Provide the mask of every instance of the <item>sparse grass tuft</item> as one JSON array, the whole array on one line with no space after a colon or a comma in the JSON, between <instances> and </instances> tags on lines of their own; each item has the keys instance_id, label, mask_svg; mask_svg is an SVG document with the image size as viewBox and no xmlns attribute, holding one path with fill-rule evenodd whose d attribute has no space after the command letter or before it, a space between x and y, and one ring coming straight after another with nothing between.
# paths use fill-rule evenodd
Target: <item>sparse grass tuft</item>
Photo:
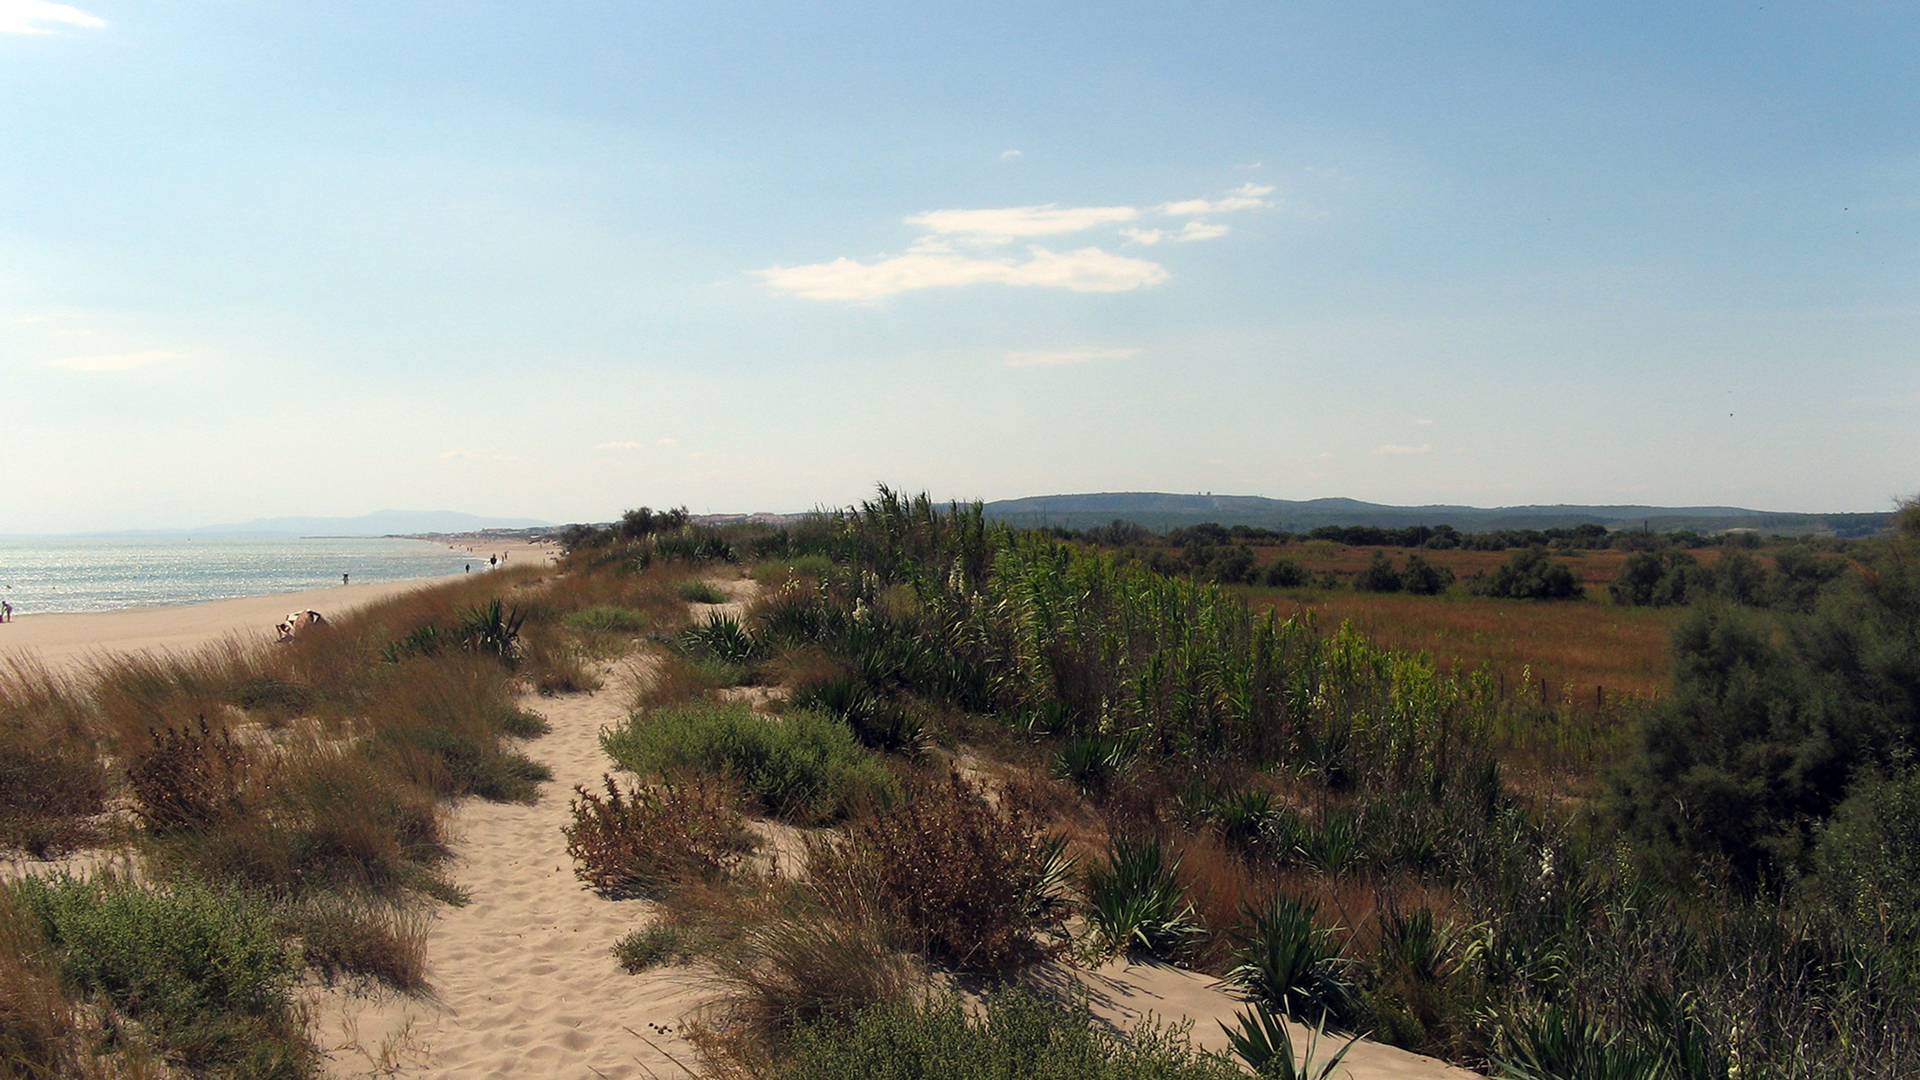
<instances>
[{"instance_id":1,"label":"sparse grass tuft","mask_svg":"<svg viewBox=\"0 0 1920 1080\"><path fill-rule=\"evenodd\" d=\"M769 1075L784 1080L995 1080L1006 1077L1040 1080L1236 1080L1245 1076L1235 1065L1194 1050L1185 1028L1149 1023L1123 1034L1095 1020L1085 1003L1065 1006L1016 991L992 995L980 1011L953 994L922 1004L899 1002L863 1011L844 1023L812 1025L795 1033L790 1050Z\"/></svg>"},{"instance_id":2,"label":"sparse grass tuft","mask_svg":"<svg viewBox=\"0 0 1920 1080\"><path fill-rule=\"evenodd\" d=\"M689 963L696 954L692 937L686 929L667 923L654 923L623 936L613 947L613 954L623 970L630 974L638 974L658 966Z\"/></svg>"},{"instance_id":3,"label":"sparse grass tuft","mask_svg":"<svg viewBox=\"0 0 1920 1080\"><path fill-rule=\"evenodd\" d=\"M283 919L286 928L299 942L303 964L317 972L329 985L342 977L369 979L404 993L417 993L427 988L425 954L428 925L423 915L390 905L376 905L332 897L290 909Z\"/></svg>"},{"instance_id":4,"label":"sparse grass tuft","mask_svg":"<svg viewBox=\"0 0 1920 1080\"><path fill-rule=\"evenodd\" d=\"M693 579L682 582L678 587L678 595L687 602L712 605L726 603L729 598L725 592L713 583L703 580Z\"/></svg>"}]
</instances>

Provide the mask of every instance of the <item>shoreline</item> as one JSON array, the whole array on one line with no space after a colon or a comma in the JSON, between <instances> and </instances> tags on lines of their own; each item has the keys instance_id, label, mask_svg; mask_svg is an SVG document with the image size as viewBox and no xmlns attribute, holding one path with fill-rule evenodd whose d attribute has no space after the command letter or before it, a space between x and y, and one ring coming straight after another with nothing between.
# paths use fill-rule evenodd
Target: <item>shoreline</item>
<instances>
[{"instance_id":1,"label":"shoreline","mask_svg":"<svg viewBox=\"0 0 1920 1080\"><path fill-rule=\"evenodd\" d=\"M331 619L355 609L398 595L436 585L465 574L447 574L389 582L339 585L315 589L176 604L139 606L109 611L17 614L13 620L0 625L0 666L39 662L56 671L76 669L94 658L129 653L191 651L232 637L249 644L274 642L276 626L292 611L314 610ZM509 555L509 565L550 563L554 549L534 544L502 544L495 541L487 550Z\"/></svg>"}]
</instances>

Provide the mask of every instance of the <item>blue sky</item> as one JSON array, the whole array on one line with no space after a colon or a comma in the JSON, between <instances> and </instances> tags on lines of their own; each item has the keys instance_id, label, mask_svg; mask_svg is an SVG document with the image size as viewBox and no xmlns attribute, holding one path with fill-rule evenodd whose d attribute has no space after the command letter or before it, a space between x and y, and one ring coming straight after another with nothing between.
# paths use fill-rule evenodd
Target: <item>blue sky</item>
<instances>
[{"instance_id":1,"label":"blue sky","mask_svg":"<svg viewBox=\"0 0 1920 1080\"><path fill-rule=\"evenodd\" d=\"M336 3L0 1L0 533L152 527L399 507L595 520L643 503L707 511L792 510L862 498L877 481L960 499L1106 490L1169 490L1425 503L1726 503L1784 510L1881 510L1920 484L1920 9L1901 4L1156 4Z\"/></svg>"}]
</instances>

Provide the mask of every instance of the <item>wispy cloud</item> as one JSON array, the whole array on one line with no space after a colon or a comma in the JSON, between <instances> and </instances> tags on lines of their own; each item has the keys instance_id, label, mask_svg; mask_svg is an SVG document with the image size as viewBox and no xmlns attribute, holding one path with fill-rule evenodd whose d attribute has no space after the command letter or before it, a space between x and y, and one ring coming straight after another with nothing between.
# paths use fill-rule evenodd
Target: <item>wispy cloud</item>
<instances>
[{"instance_id":1,"label":"wispy cloud","mask_svg":"<svg viewBox=\"0 0 1920 1080\"><path fill-rule=\"evenodd\" d=\"M46 0L0 0L0 33L40 34L53 32L54 26L63 25L93 28L106 26L105 20L76 8Z\"/></svg>"},{"instance_id":2,"label":"wispy cloud","mask_svg":"<svg viewBox=\"0 0 1920 1080\"><path fill-rule=\"evenodd\" d=\"M1228 226L1221 224L1197 221L1188 221L1178 233L1172 236L1173 240L1182 242L1212 239L1225 235L1230 231Z\"/></svg>"},{"instance_id":3,"label":"wispy cloud","mask_svg":"<svg viewBox=\"0 0 1920 1080\"><path fill-rule=\"evenodd\" d=\"M990 209L929 211L906 219L907 223L922 226L939 235L957 235L991 242L1076 232L1100 225L1134 220L1140 214L1136 208L1123 206L1095 207L1063 207L1048 205Z\"/></svg>"},{"instance_id":4,"label":"wispy cloud","mask_svg":"<svg viewBox=\"0 0 1920 1080\"><path fill-rule=\"evenodd\" d=\"M1228 192L1225 197L1216 200L1196 199L1177 201L1164 204L1156 208L1161 213L1179 216L1193 216L1250 209L1271 205L1264 197L1275 191L1274 187L1250 182Z\"/></svg>"},{"instance_id":5,"label":"wispy cloud","mask_svg":"<svg viewBox=\"0 0 1920 1080\"><path fill-rule=\"evenodd\" d=\"M1412 446L1388 444L1380 447L1374 452L1381 456L1395 456L1420 455L1430 453L1432 448L1430 444L1422 444L1418 446Z\"/></svg>"},{"instance_id":6,"label":"wispy cloud","mask_svg":"<svg viewBox=\"0 0 1920 1080\"><path fill-rule=\"evenodd\" d=\"M1120 292L1158 284L1169 278L1167 269L1151 261L1112 254L1095 246L1063 253L1032 246L1024 257L982 258L934 250L921 250L867 264L843 257L827 263L771 268L758 272L771 286L813 299L865 301L876 300L915 289L983 283L1060 288L1078 292Z\"/></svg>"},{"instance_id":7,"label":"wispy cloud","mask_svg":"<svg viewBox=\"0 0 1920 1080\"><path fill-rule=\"evenodd\" d=\"M48 366L83 372L103 372L126 371L181 358L182 354L171 351L147 351L147 352L71 357L49 361Z\"/></svg>"},{"instance_id":8,"label":"wispy cloud","mask_svg":"<svg viewBox=\"0 0 1920 1080\"><path fill-rule=\"evenodd\" d=\"M1010 149L1002 152L999 156L1001 160L1010 161L1019 159L1024 156L1023 152L1017 149Z\"/></svg>"},{"instance_id":9,"label":"wispy cloud","mask_svg":"<svg viewBox=\"0 0 1920 1080\"><path fill-rule=\"evenodd\" d=\"M1165 267L1145 259L1115 254L1095 245L1065 252L1030 245L1023 256L1005 250L1018 241L1076 233L1135 222L1144 212L1136 206L1063 206L1051 203L1016 207L929 210L904 220L927 231L902 254L866 262L844 257L828 262L766 268L756 273L772 287L809 298L826 300L873 301L915 289L985 283L1060 288L1078 292L1121 292L1156 285L1171 277ZM1178 201L1153 207L1154 212L1181 218L1270 205L1264 198L1274 187L1248 183L1219 198ZM1214 239L1228 234L1229 227L1210 221L1188 220L1176 229L1135 227L1116 229L1117 234L1141 246Z\"/></svg>"},{"instance_id":10,"label":"wispy cloud","mask_svg":"<svg viewBox=\"0 0 1920 1080\"><path fill-rule=\"evenodd\" d=\"M1005 362L1007 366L1014 367L1079 364L1092 361L1127 359L1138 355L1139 350L1134 348L1084 348L1080 349L1045 351L1011 352L1006 355Z\"/></svg>"}]
</instances>

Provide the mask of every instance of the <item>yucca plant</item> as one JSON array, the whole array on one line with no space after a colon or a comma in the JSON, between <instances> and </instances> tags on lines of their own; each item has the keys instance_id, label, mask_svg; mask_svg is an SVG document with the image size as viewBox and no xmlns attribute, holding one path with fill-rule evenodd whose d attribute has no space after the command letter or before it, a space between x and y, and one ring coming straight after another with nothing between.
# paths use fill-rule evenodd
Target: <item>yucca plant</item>
<instances>
[{"instance_id":1,"label":"yucca plant","mask_svg":"<svg viewBox=\"0 0 1920 1080\"><path fill-rule=\"evenodd\" d=\"M730 615L715 612L710 614L704 622L688 629L682 633L682 644L688 651L728 663L743 664L753 661L760 654L760 643L738 619Z\"/></svg>"},{"instance_id":2,"label":"yucca plant","mask_svg":"<svg viewBox=\"0 0 1920 1080\"><path fill-rule=\"evenodd\" d=\"M1219 1024L1228 1039L1234 1054L1262 1080L1328 1080L1360 1037L1356 1035L1324 1062L1316 1060L1319 1042L1325 1031L1324 1024L1316 1023L1311 1031L1305 1051L1296 1058L1284 1020L1265 1007L1256 1005L1236 1015L1237 1027L1228 1027L1223 1021Z\"/></svg>"},{"instance_id":3,"label":"yucca plant","mask_svg":"<svg viewBox=\"0 0 1920 1080\"><path fill-rule=\"evenodd\" d=\"M1101 735L1070 737L1061 746L1056 757L1053 770L1055 777L1067 781L1084 794L1097 796L1106 794L1115 778L1125 771L1131 757L1123 740Z\"/></svg>"},{"instance_id":4,"label":"yucca plant","mask_svg":"<svg viewBox=\"0 0 1920 1080\"><path fill-rule=\"evenodd\" d=\"M1150 954L1163 957L1173 955L1202 933L1194 908L1178 878L1179 860L1170 856L1158 837L1141 842L1115 837L1107 866L1089 872L1087 894L1088 916L1108 948L1118 950L1138 948Z\"/></svg>"},{"instance_id":5,"label":"yucca plant","mask_svg":"<svg viewBox=\"0 0 1920 1080\"><path fill-rule=\"evenodd\" d=\"M1545 1006L1507 1017L1501 1048L1492 1055L1496 1080L1680 1080L1668 1056L1618 1031L1610 1031L1577 1007Z\"/></svg>"},{"instance_id":6,"label":"yucca plant","mask_svg":"<svg viewBox=\"0 0 1920 1080\"><path fill-rule=\"evenodd\" d=\"M516 665L521 655L519 639L521 627L525 620L525 613L507 608L496 598L470 610L455 628L452 636L462 649L495 658L509 667Z\"/></svg>"},{"instance_id":7,"label":"yucca plant","mask_svg":"<svg viewBox=\"0 0 1920 1080\"><path fill-rule=\"evenodd\" d=\"M1234 933L1233 957L1238 963L1225 975L1225 981L1246 991L1258 1003L1296 1019L1344 1024L1350 1018L1353 997L1346 978L1347 963L1333 942L1335 930L1316 926L1314 904L1280 893L1265 910L1242 909L1248 921L1246 929Z\"/></svg>"}]
</instances>

